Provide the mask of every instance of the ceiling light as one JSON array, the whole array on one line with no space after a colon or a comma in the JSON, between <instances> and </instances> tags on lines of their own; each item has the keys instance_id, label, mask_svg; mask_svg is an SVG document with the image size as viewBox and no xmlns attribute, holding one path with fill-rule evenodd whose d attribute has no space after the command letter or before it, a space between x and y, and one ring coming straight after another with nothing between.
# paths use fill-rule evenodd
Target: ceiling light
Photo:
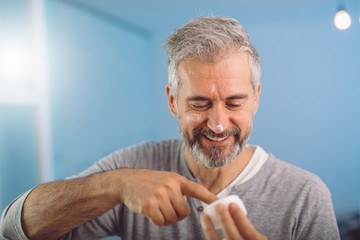
<instances>
[{"instance_id":1,"label":"ceiling light","mask_svg":"<svg viewBox=\"0 0 360 240\"><path fill-rule=\"evenodd\" d=\"M345 10L341 9L336 13L334 20L334 23L336 27L340 30L345 30L349 28L351 24L351 18L350 16Z\"/></svg>"}]
</instances>

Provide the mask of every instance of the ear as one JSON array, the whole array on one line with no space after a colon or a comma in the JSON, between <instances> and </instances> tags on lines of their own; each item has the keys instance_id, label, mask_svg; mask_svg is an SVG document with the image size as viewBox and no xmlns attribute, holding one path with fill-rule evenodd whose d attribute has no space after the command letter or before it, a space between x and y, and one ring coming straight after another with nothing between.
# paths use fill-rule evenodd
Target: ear
<instances>
[{"instance_id":1,"label":"ear","mask_svg":"<svg viewBox=\"0 0 360 240\"><path fill-rule=\"evenodd\" d=\"M256 98L255 102L254 113L253 115L255 115L258 109L259 103L259 98L261 90L261 83L259 83L259 84L256 95L255 100Z\"/></svg>"},{"instance_id":2,"label":"ear","mask_svg":"<svg viewBox=\"0 0 360 240\"><path fill-rule=\"evenodd\" d=\"M166 87L166 92L168 99L168 103L171 114L175 117L177 116L177 113L175 104L175 100L173 94L171 92L170 87L168 84Z\"/></svg>"}]
</instances>

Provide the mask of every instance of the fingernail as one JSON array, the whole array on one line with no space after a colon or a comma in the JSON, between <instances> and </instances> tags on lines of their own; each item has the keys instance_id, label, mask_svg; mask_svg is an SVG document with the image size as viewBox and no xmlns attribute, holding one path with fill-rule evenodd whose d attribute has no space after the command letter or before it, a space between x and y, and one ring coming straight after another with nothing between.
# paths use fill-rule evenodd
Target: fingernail
<instances>
[{"instance_id":1,"label":"fingernail","mask_svg":"<svg viewBox=\"0 0 360 240\"><path fill-rule=\"evenodd\" d=\"M237 205L235 203L231 203L229 204L229 208L231 211L235 211L237 209Z\"/></svg>"},{"instance_id":2,"label":"fingernail","mask_svg":"<svg viewBox=\"0 0 360 240\"><path fill-rule=\"evenodd\" d=\"M215 209L217 213L221 213L225 210L225 206L222 204L217 204L215 207Z\"/></svg>"}]
</instances>

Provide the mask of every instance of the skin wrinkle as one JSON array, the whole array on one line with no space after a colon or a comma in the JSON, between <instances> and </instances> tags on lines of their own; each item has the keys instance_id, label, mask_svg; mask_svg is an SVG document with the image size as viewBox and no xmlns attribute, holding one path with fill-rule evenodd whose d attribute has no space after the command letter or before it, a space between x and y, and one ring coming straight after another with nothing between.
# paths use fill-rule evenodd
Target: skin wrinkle
<instances>
[{"instance_id":1,"label":"skin wrinkle","mask_svg":"<svg viewBox=\"0 0 360 240\"><path fill-rule=\"evenodd\" d=\"M216 88L215 84L212 85L211 94L212 99L213 97L213 96L216 90Z\"/></svg>"}]
</instances>

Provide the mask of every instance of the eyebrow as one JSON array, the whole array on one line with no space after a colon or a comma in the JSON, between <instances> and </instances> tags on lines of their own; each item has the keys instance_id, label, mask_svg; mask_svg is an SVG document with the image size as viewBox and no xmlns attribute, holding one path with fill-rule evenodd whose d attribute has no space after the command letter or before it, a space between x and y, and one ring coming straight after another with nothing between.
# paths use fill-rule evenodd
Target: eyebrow
<instances>
[{"instance_id":1,"label":"eyebrow","mask_svg":"<svg viewBox=\"0 0 360 240\"><path fill-rule=\"evenodd\" d=\"M186 101L190 102L191 101L210 101L210 98L209 98L202 96L190 96L192 97L188 97L187 96ZM247 99L249 97L248 94L237 94L226 98L226 100L236 100Z\"/></svg>"},{"instance_id":2,"label":"eyebrow","mask_svg":"<svg viewBox=\"0 0 360 240\"><path fill-rule=\"evenodd\" d=\"M209 101L210 99L206 97L200 96L190 96L192 97L188 97L187 96L186 101L190 102L188 101Z\"/></svg>"},{"instance_id":3,"label":"eyebrow","mask_svg":"<svg viewBox=\"0 0 360 240\"><path fill-rule=\"evenodd\" d=\"M239 94L231 96L225 99L228 100L236 100L241 99L239 100L244 99L246 99L250 96L247 94Z\"/></svg>"}]
</instances>

